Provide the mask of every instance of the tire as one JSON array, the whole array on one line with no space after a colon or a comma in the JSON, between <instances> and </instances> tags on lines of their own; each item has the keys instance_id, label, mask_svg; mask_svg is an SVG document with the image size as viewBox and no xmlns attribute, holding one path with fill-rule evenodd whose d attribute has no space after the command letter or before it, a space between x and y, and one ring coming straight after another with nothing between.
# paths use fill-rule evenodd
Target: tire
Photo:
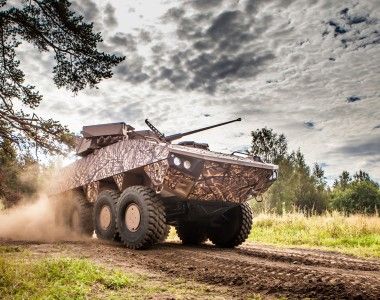
<instances>
[{"instance_id":1,"label":"tire","mask_svg":"<svg viewBox=\"0 0 380 300\"><path fill-rule=\"evenodd\" d=\"M225 217L227 217L228 221L222 224L222 226L214 229L210 231L208 236L212 243L219 247L226 248L232 248L237 246L243 243L247 239L251 229L252 225L252 211L248 203L243 203L238 206L233 208L227 212Z\"/></svg>"},{"instance_id":2,"label":"tire","mask_svg":"<svg viewBox=\"0 0 380 300\"><path fill-rule=\"evenodd\" d=\"M161 201L152 189L142 186L133 186L124 190L119 199L117 207L117 226L121 240L125 246L131 249L146 249L157 243L163 239L165 233L166 223L165 210Z\"/></svg>"},{"instance_id":3,"label":"tire","mask_svg":"<svg viewBox=\"0 0 380 300\"><path fill-rule=\"evenodd\" d=\"M80 194L76 193L73 194L71 202L67 210L67 223L70 229L76 233L88 236L92 236L94 229L92 217L93 209L93 204L87 201L87 199Z\"/></svg>"},{"instance_id":4,"label":"tire","mask_svg":"<svg viewBox=\"0 0 380 300\"><path fill-rule=\"evenodd\" d=\"M160 240L159 241L159 242L163 242L168 238L170 231L170 227L169 225L165 225L164 229L164 233Z\"/></svg>"},{"instance_id":5,"label":"tire","mask_svg":"<svg viewBox=\"0 0 380 300\"><path fill-rule=\"evenodd\" d=\"M65 206L65 202L63 201L62 200L63 196L64 195L61 194L57 195L51 195L48 197L53 209L54 213L55 226L60 227L67 227L68 225L68 211Z\"/></svg>"},{"instance_id":6,"label":"tire","mask_svg":"<svg viewBox=\"0 0 380 300\"><path fill-rule=\"evenodd\" d=\"M203 243L207 240L207 235L205 231L205 230L195 223L190 223L180 222L176 227L176 232L182 243L182 244L187 245L199 245Z\"/></svg>"},{"instance_id":7,"label":"tire","mask_svg":"<svg viewBox=\"0 0 380 300\"><path fill-rule=\"evenodd\" d=\"M118 241L120 239L118 234L116 220L116 209L119 197L119 193L114 190L110 189L106 189L100 192L94 205L93 222L96 234L99 239L110 240Z\"/></svg>"}]
</instances>

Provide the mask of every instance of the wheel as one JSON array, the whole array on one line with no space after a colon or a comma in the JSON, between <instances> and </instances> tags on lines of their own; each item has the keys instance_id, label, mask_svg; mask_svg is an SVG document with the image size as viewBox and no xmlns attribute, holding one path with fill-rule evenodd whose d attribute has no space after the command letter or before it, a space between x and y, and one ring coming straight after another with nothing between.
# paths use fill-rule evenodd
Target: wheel
<instances>
[{"instance_id":1,"label":"wheel","mask_svg":"<svg viewBox=\"0 0 380 300\"><path fill-rule=\"evenodd\" d=\"M176 226L176 231L178 236L184 245L199 245L201 244L207 240L207 235L205 231L205 230L195 223L181 222Z\"/></svg>"},{"instance_id":2,"label":"wheel","mask_svg":"<svg viewBox=\"0 0 380 300\"><path fill-rule=\"evenodd\" d=\"M243 243L247 239L251 229L252 225L252 211L248 203L244 203L231 209L224 214L223 218L228 220L226 222L222 223L221 227L216 228L211 230L208 235L210 240L217 246L227 248L232 248L237 246Z\"/></svg>"},{"instance_id":3,"label":"wheel","mask_svg":"<svg viewBox=\"0 0 380 300\"><path fill-rule=\"evenodd\" d=\"M164 233L160 240L158 241L160 242L164 242L166 240L169 235L170 231L170 227L169 225L165 225L164 229Z\"/></svg>"},{"instance_id":4,"label":"wheel","mask_svg":"<svg viewBox=\"0 0 380 300\"><path fill-rule=\"evenodd\" d=\"M88 202L84 196L78 193L73 193L70 203L67 210L65 210L65 217L67 221L66 223L71 230L79 234L87 235L88 236L92 236L94 229L92 218L93 206L90 202Z\"/></svg>"},{"instance_id":5,"label":"wheel","mask_svg":"<svg viewBox=\"0 0 380 300\"><path fill-rule=\"evenodd\" d=\"M106 189L100 192L94 205L93 222L95 228L95 232L98 238L108 240L113 240L118 241L119 239L116 222L116 209L119 197L119 193L114 190L110 189Z\"/></svg>"},{"instance_id":6,"label":"wheel","mask_svg":"<svg viewBox=\"0 0 380 300\"><path fill-rule=\"evenodd\" d=\"M119 231L120 237L125 246L132 249L146 249L162 240L164 236L166 227L165 220L165 210L163 205L160 200L152 189L142 186L133 186L124 190L119 199L117 207L117 227Z\"/></svg>"}]
</instances>

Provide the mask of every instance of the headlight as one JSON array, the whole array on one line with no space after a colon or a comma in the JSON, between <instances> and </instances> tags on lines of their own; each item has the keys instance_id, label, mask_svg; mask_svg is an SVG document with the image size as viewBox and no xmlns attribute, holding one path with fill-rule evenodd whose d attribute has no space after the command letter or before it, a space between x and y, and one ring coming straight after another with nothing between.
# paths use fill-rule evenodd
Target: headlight
<instances>
[{"instance_id":1,"label":"headlight","mask_svg":"<svg viewBox=\"0 0 380 300\"><path fill-rule=\"evenodd\" d=\"M202 159L190 156L191 152L187 155L180 153L179 154L175 153L170 153L168 159L169 167L181 172L185 173L185 174L195 178L198 178L203 170L204 160Z\"/></svg>"},{"instance_id":2,"label":"headlight","mask_svg":"<svg viewBox=\"0 0 380 300\"><path fill-rule=\"evenodd\" d=\"M180 158L176 157L174 157L173 161L176 166L180 166L182 161L181 160Z\"/></svg>"},{"instance_id":3,"label":"headlight","mask_svg":"<svg viewBox=\"0 0 380 300\"><path fill-rule=\"evenodd\" d=\"M187 159L186 162L185 160L183 164L185 169L190 169L191 168L191 164Z\"/></svg>"}]
</instances>

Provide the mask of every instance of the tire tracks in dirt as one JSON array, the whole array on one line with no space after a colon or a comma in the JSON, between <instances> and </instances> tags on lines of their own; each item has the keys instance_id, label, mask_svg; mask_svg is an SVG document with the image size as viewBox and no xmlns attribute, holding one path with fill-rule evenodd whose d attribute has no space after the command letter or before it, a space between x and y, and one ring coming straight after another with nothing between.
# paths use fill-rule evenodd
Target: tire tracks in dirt
<instances>
[{"instance_id":1,"label":"tire tracks in dirt","mask_svg":"<svg viewBox=\"0 0 380 300\"><path fill-rule=\"evenodd\" d=\"M301 299L305 298L322 299L380 299L380 261L360 259L352 256L326 251L305 249L290 249L248 244L235 249L221 249L208 245L197 247L186 247L176 243L165 243L144 251L126 249L122 245L94 240L83 242L71 242L48 244L37 244L29 243L25 244L32 252L44 255L50 252L56 256L61 254L76 257L83 257L108 266L121 268L127 271L133 269L143 269L145 274L154 273L162 274L166 278L183 278L213 285L217 287L228 287L228 294L225 298L246 298L255 293L259 293L270 298L284 296L290 299Z\"/></svg>"},{"instance_id":2,"label":"tire tracks in dirt","mask_svg":"<svg viewBox=\"0 0 380 300\"><path fill-rule=\"evenodd\" d=\"M170 271L174 275L193 278L192 279L213 284L230 286L245 295L258 292L263 294L288 297L292 299L308 297L322 299L378 299L380 295L380 271L373 271L361 270L367 262L363 261L361 265L357 260L352 266L347 261L338 268L340 255L335 255L330 260L337 262L329 266L325 265L319 265L317 260L313 261L313 265L302 264L300 258L297 265L287 262L291 259L294 260L294 255L290 257L286 256L286 252L282 252L280 257L278 256L274 259L262 258L263 254L256 256L260 249L250 252L250 249L224 250L208 247L190 249L184 247L175 252L181 256L181 267L175 266L178 261L170 257L164 259L165 263L160 265L160 269L166 272ZM264 254L269 250L263 249ZM244 252L243 256L240 251Z\"/></svg>"}]
</instances>

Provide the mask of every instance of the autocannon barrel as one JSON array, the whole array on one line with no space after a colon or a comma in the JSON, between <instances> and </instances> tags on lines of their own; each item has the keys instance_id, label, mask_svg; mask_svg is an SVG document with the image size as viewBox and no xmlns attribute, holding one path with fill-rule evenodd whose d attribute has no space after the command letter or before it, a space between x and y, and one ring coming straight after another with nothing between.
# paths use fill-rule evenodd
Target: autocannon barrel
<instances>
[{"instance_id":1,"label":"autocannon barrel","mask_svg":"<svg viewBox=\"0 0 380 300\"><path fill-rule=\"evenodd\" d=\"M237 119L233 120L217 124L211 126L205 127L198 129L182 133L175 134L165 137L165 140L168 142L182 138L182 137L196 133L210 129L221 126L231 123L239 121L241 121L241 117Z\"/></svg>"}]
</instances>

